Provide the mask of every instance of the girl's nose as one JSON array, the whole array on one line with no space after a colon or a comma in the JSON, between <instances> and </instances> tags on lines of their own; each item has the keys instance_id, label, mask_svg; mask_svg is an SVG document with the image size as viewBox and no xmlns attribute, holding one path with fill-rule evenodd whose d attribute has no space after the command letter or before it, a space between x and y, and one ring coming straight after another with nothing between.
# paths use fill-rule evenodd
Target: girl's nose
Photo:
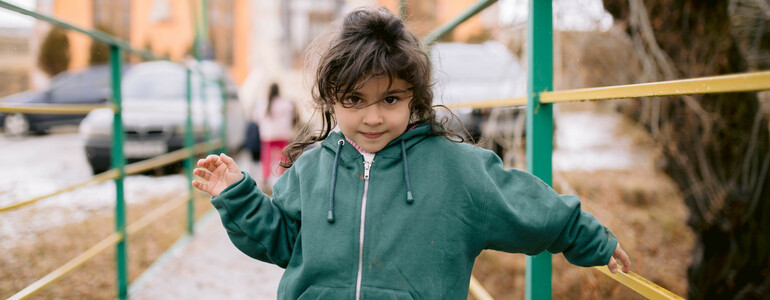
<instances>
[{"instance_id":1,"label":"girl's nose","mask_svg":"<svg viewBox=\"0 0 770 300\"><path fill-rule=\"evenodd\" d=\"M383 119L382 112L379 106L375 104L368 107L364 109L364 114L363 123L367 125L374 126L378 125L383 123Z\"/></svg>"}]
</instances>

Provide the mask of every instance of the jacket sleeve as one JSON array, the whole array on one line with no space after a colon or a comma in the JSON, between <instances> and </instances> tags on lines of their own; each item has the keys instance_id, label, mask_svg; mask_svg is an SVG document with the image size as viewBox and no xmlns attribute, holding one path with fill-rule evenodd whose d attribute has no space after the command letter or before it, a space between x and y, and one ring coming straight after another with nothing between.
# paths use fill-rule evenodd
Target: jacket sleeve
<instances>
[{"instance_id":1,"label":"jacket sleeve","mask_svg":"<svg viewBox=\"0 0 770 300\"><path fill-rule=\"evenodd\" d=\"M580 200L576 196L558 194L548 185L532 174L515 169L504 169L501 160L492 153L486 164L487 184L485 189L484 210L484 231L486 244L485 248L534 255L546 250L552 253L562 253L570 263L585 267L607 264L617 245L616 237L592 215L581 210Z\"/></svg>"},{"instance_id":2,"label":"jacket sleeve","mask_svg":"<svg viewBox=\"0 0 770 300\"><path fill-rule=\"evenodd\" d=\"M238 182L228 187L217 197L212 197L211 202L218 212L230 239L239 250L251 257L262 261L278 265L283 268L287 266L292 254L294 244L299 232L299 221L294 218L284 208L262 192L257 186L255 181L247 174L243 173L243 178Z\"/></svg>"}]
</instances>

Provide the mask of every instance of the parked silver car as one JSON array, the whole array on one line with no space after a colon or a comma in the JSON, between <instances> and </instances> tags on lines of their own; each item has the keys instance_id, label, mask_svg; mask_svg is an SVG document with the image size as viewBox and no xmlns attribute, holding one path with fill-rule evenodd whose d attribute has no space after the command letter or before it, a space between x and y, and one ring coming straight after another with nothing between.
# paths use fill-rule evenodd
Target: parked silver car
<instances>
[{"instance_id":1,"label":"parked silver car","mask_svg":"<svg viewBox=\"0 0 770 300\"><path fill-rule=\"evenodd\" d=\"M186 93L186 69L181 65L164 61L139 63L126 72L122 82L122 117L125 136L124 153L128 163L142 160L180 149L184 147L185 128L187 112ZM214 138L219 137L220 131L222 104L222 92L218 83L205 81L205 91L201 93L201 73L207 78L216 78L226 74L225 70L215 62L205 61L191 64L193 70L191 78L192 103L191 110L196 143L205 140L205 128L209 128L210 135ZM108 170L110 166L112 135L113 111L106 109L99 109L90 112L80 124L79 133L84 143L86 156L95 174ZM229 77L226 81L227 109L227 147L229 151L238 151L243 142L247 125L246 117L237 96L236 89Z\"/></svg>"}]
</instances>

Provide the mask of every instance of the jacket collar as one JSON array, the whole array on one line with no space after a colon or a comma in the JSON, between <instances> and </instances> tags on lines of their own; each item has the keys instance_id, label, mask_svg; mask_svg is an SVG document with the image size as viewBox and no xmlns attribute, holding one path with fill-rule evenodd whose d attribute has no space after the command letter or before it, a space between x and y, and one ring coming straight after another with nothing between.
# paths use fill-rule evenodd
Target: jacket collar
<instances>
[{"instance_id":1,"label":"jacket collar","mask_svg":"<svg viewBox=\"0 0 770 300\"><path fill-rule=\"evenodd\" d=\"M400 159L402 154L400 144L403 139L407 151L412 147L424 139L434 135L436 135L426 121L407 131L386 145L383 149L376 153L377 157L382 158L393 158ZM341 148L340 158L346 163L356 160L362 156L355 147L346 142L343 134L338 131L332 131L329 135L322 143L322 147L326 148L334 153L337 151L337 143L341 140L345 141L345 145Z\"/></svg>"}]
</instances>

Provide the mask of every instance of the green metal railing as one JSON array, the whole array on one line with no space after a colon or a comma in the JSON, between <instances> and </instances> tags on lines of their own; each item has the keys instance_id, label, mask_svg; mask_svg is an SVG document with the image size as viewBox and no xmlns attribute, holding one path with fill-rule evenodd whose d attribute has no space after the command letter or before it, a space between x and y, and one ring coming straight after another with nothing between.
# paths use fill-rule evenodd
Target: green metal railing
<instances>
[{"instance_id":1,"label":"green metal railing","mask_svg":"<svg viewBox=\"0 0 770 300\"><path fill-rule=\"evenodd\" d=\"M113 119L111 157L111 170L96 175L85 181L42 196L37 197L0 208L0 213L28 205L47 198L80 188L92 183L114 180L116 189L115 228L113 233L95 245L50 273L13 295L9 299L22 299L29 296L67 274L110 247L115 246L117 298L122 299L128 298L128 235L137 232L182 204L187 204L187 233L192 234L194 230L194 216L193 189L191 183L195 157L200 154L209 152L218 146L224 153L227 144L225 132L227 127L226 106L228 96L224 79L220 78L213 79L205 77L202 70L198 70L200 74L201 96L204 102L208 98L205 86L207 79L220 87L223 105L219 139L213 139L211 134L205 134L206 141L195 145L195 141L191 110L193 97L190 67L185 66L187 70L187 117L185 125L185 148L133 164L127 165L123 150L124 136L122 117L122 104L121 73L124 52L134 53L151 60L166 60L166 57L157 56L146 50L134 49L125 41L96 30L88 30L36 12L25 9L5 1L0 0L0 7L26 15L53 25L85 34L94 41L108 44L110 51L111 82L112 92L111 103L106 105L34 105L4 104L0 105L0 112L21 113L40 113L59 114L86 113L99 108L110 108L113 112ZM124 195L124 179L126 175L136 174L175 162L185 160L189 193L187 199L172 201L149 213L133 224L126 225L126 207ZM209 126L207 119L204 126Z\"/></svg>"}]
</instances>

